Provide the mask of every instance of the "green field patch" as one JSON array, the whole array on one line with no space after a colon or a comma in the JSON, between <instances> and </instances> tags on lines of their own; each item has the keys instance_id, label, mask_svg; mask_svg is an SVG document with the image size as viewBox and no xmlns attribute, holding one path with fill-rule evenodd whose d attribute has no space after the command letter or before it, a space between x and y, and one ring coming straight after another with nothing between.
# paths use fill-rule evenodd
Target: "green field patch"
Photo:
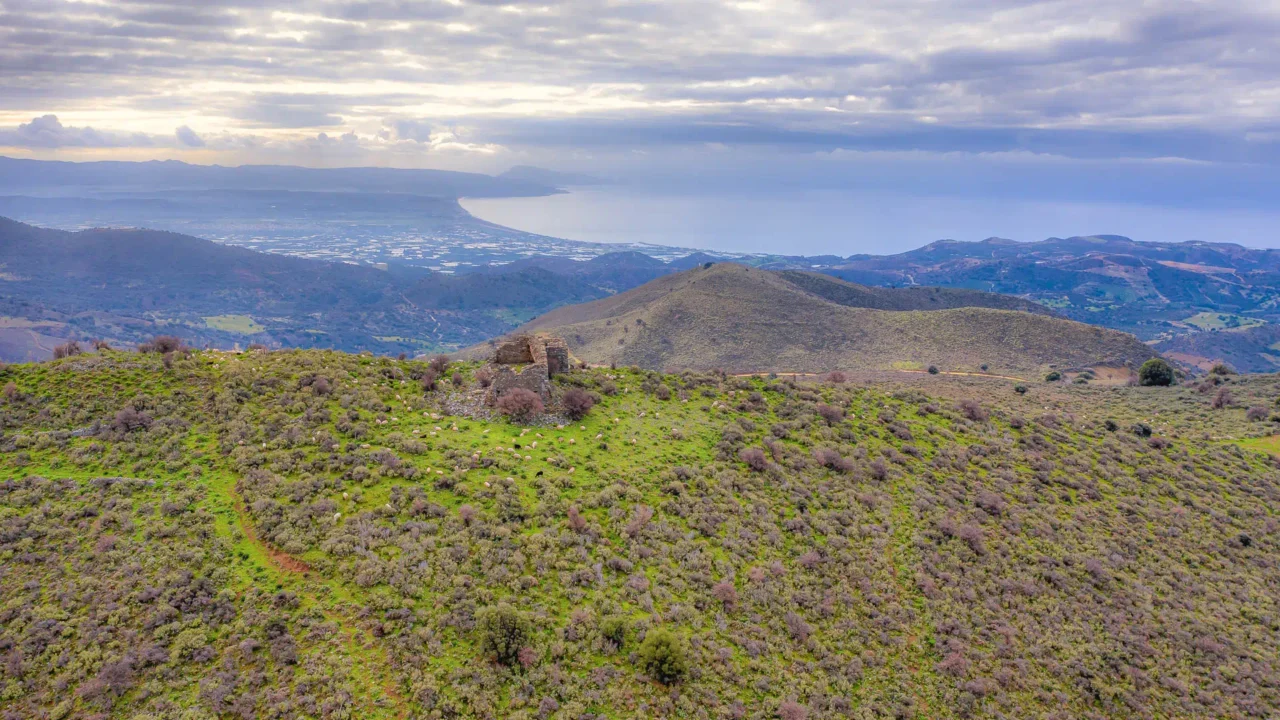
<instances>
[{"instance_id":1,"label":"green field patch","mask_svg":"<svg viewBox=\"0 0 1280 720\"><path fill-rule=\"evenodd\" d=\"M1253 438L1239 441L1236 443L1247 449L1268 453L1276 455L1280 455L1280 435L1273 435L1265 437Z\"/></svg>"},{"instance_id":2,"label":"green field patch","mask_svg":"<svg viewBox=\"0 0 1280 720\"><path fill-rule=\"evenodd\" d=\"M530 321L537 317L539 313L535 310L530 308L502 308L491 311L491 315L495 318L513 325L521 325Z\"/></svg>"},{"instance_id":3,"label":"green field patch","mask_svg":"<svg viewBox=\"0 0 1280 720\"><path fill-rule=\"evenodd\" d=\"M218 316L207 316L203 318L207 327L222 331L248 335L264 332L266 328L247 315L220 315Z\"/></svg>"},{"instance_id":4,"label":"green field patch","mask_svg":"<svg viewBox=\"0 0 1280 720\"><path fill-rule=\"evenodd\" d=\"M1266 324L1263 320L1233 314L1206 312L1200 312L1182 321L1205 331L1224 330L1234 330L1245 329Z\"/></svg>"}]
</instances>

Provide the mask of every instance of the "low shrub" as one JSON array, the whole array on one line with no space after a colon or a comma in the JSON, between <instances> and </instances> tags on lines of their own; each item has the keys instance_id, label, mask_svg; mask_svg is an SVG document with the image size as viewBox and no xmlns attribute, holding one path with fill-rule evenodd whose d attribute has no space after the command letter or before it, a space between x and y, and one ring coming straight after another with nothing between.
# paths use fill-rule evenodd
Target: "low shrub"
<instances>
[{"instance_id":1,"label":"low shrub","mask_svg":"<svg viewBox=\"0 0 1280 720\"><path fill-rule=\"evenodd\" d=\"M579 388L571 388L565 391L561 399L561 403L567 416L571 419L577 421L587 416L595 405L595 399L591 394Z\"/></svg>"},{"instance_id":2,"label":"low shrub","mask_svg":"<svg viewBox=\"0 0 1280 720\"><path fill-rule=\"evenodd\" d=\"M175 336L167 335L153 337L150 341L143 343L138 346L138 351L142 353L151 353L164 354L174 352L180 352L186 349L181 339Z\"/></svg>"},{"instance_id":3,"label":"low shrub","mask_svg":"<svg viewBox=\"0 0 1280 720\"><path fill-rule=\"evenodd\" d=\"M1234 404L1234 397L1229 388L1224 387L1219 389L1211 403L1212 409L1224 409L1230 407Z\"/></svg>"},{"instance_id":4,"label":"low shrub","mask_svg":"<svg viewBox=\"0 0 1280 720\"><path fill-rule=\"evenodd\" d=\"M424 373L420 381L421 387L424 392L434 392L439 387L439 373L433 368L429 368Z\"/></svg>"},{"instance_id":5,"label":"low shrub","mask_svg":"<svg viewBox=\"0 0 1280 720\"><path fill-rule=\"evenodd\" d=\"M816 407L817 414L826 422L828 426L833 426L843 421L845 414L842 409L823 403L819 403Z\"/></svg>"},{"instance_id":6,"label":"low shrub","mask_svg":"<svg viewBox=\"0 0 1280 720\"><path fill-rule=\"evenodd\" d=\"M739 453L739 458L752 470L758 472L764 471L768 467L768 462L765 453L759 448L750 447L752 448L743 448Z\"/></svg>"},{"instance_id":7,"label":"low shrub","mask_svg":"<svg viewBox=\"0 0 1280 720\"><path fill-rule=\"evenodd\" d=\"M816 463L831 470L843 473L849 473L853 471L854 467L852 461L840 455L840 453L834 450L826 448L816 448L811 452Z\"/></svg>"},{"instance_id":8,"label":"low shrub","mask_svg":"<svg viewBox=\"0 0 1280 720\"><path fill-rule=\"evenodd\" d=\"M525 422L541 414L544 410L544 404L538 394L523 388L512 388L503 393L497 400L497 406L500 412L515 421Z\"/></svg>"},{"instance_id":9,"label":"low shrub","mask_svg":"<svg viewBox=\"0 0 1280 720\"><path fill-rule=\"evenodd\" d=\"M61 345L55 346L53 353L54 359L60 359L80 355L83 351L79 343L73 340Z\"/></svg>"},{"instance_id":10,"label":"low shrub","mask_svg":"<svg viewBox=\"0 0 1280 720\"><path fill-rule=\"evenodd\" d=\"M983 422L989 419L990 414L978 401L970 399L960 400L957 406L963 416L972 421L979 422Z\"/></svg>"},{"instance_id":11,"label":"low shrub","mask_svg":"<svg viewBox=\"0 0 1280 720\"><path fill-rule=\"evenodd\" d=\"M629 621L623 616L614 615L612 616L606 616L600 619L598 627L601 635L618 646L622 646L625 642L629 627Z\"/></svg>"}]
</instances>

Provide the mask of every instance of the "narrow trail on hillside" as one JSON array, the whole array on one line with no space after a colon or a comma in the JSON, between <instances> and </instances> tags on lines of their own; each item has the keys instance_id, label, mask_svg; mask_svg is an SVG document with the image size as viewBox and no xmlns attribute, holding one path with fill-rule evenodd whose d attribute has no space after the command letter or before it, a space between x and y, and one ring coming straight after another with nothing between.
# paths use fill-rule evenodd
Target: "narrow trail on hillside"
<instances>
[{"instance_id":1,"label":"narrow trail on hillside","mask_svg":"<svg viewBox=\"0 0 1280 720\"><path fill-rule=\"evenodd\" d=\"M343 585L316 572L309 564L264 540L257 531L246 503L231 475L219 473L210 476L207 483L220 533L241 550L251 563L272 576L267 585L289 588L306 605L318 609L326 620L337 628L337 634L353 662L352 671L353 680L363 679L366 690L354 717L399 719L411 716L412 711L390 669L393 663L385 647L372 646L372 633L365 629L356 615L358 603ZM246 584L261 587L261 582L245 577ZM205 448L209 454L217 453L216 444ZM325 600L318 591L321 587L327 591Z\"/></svg>"},{"instance_id":2,"label":"narrow trail on hillside","mask_svg":"<svg viewBox=\"0 0 1280 720\"><path fill-rule=\"evenodd\" d=\"M910 572L915 554L914 543L916 524L911 504L915 494L906 478L899 478L891 487L894 499L890 514L891 533L885 548L898 599L903 606L914 610L915 621L904 633L904 643L897 653L898 659L910 672L915 685L918 718L931 718L931 701L940 704L942 699L935 695L936 689L925 685L924 680L939 659L926 640L934 637L935 628L923 592Z\"/></svg>"},{"instance_id":3,"label":"narrow trail on hillside","mask_svg":"<svg viewBox=\"0 0 1280 720\"><path fill-rule=\"evenodd\" d=\"M224 498L234 509L236 524L247 542L256 548L272 570L285 576L290 576L296 581L289 584L290 588L305 595L307 602L320 610L326 619L336 625L352 658L370 660L367 643L372 635L361 627L358 620L350 611L341 612L320 601L311 586L312 581L326 586L333 597L343 601L342 605L353 606L354 601L342 586L318 575L310 565L261 538L257 532L244 500L233 482L223 484L226 490ZM394 707L390 717L401 718L410 716L410 709L389 670L391 658L382 651L382 661L363 666L356 670L370 673L370 680L376 683Z\"/></svg>"},{"instance_id":4,"label":"narrow trail on hillside","mask_svg":"<svg viewBox=\"0 0 1280 720\"><path fill-rule=\"evenodd\" d=\"M237 524L247 541L259 548L263 555L268 558L276 569L283 572L306 575L312 571L312 567L305 562L259 537L249 515L243 499L238 492L233 488L231 500L235 507L237 518Z\"/></svg>"},{"instance_id":5,"label":"narrow trail on hillside","mask_svg":"<svg viewBox=\"0 0 1280 720\"><path fill-rule=\"evenodd\" d=\"M919 374L933 374L953 376L994 378L1010 380L1022 382L1028 381L1021 377L979 372L949 371L939 371L936 373L930 373L926 370L902 369L895 369L896 372Z\"/></svg>"},{"instance_id":6,"label":"narrow trail on hillside","mask_svg":"<svg viewBox=\"0 0 1280 720\"><path fill-rule=\"evenodd\" d=\"M1028 381L1021 377L980 372L948 371L939 371L935 373L930 373L926 370L902 369L893 369L894 372L917 374L933 374L953 376L994 378L1024 382ZM769 372L760 372L733 374L732 377L762 377L773 375L780 377L822 377L830 373L795 372L787 371L771 371Z\"/></svg>"}]
</instances>

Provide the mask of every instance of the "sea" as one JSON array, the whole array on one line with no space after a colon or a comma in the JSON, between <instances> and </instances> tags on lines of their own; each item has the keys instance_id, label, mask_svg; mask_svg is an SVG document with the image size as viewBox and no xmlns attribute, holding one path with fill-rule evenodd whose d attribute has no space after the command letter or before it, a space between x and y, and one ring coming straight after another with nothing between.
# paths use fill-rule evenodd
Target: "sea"
<instances>
[{"instance_id":1,"label":"sea","mask_svg":"<svg viewBox=\"0 0 1280 720\"><path fill-rule=\"evenodd\" d=\"M693 248L729 253L815 255L890 254L914 249L939 239L980 240L993 236L1025 241L1076 235L1119 234L1139 240L1236 242L1253 247L1277 247L1277 213L1222 210L1198 210L1123 204L1031 201L994 198L911 196L853 190L784 190L773 192L741 192L673 193L622 186L595 186L544 197L462 199L464 208L478 218L515 229L572 240L612 243L642 243Z\"/></svg>"}]
</instances>

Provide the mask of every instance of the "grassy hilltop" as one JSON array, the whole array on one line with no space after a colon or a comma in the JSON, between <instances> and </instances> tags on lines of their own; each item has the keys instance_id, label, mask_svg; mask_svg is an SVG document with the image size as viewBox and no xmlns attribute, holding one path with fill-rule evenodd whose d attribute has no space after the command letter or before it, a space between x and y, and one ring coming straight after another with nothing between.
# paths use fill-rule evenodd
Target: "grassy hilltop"
<instances>
[{"instance_id":1,"label":"grassy hilltop","mask_svg":"<svg viewBox=\"0 0 1280 720\"><path fill-rule=\"evenodd\" d=\"M820 274L758 270L729 262L662 277L632 290L592 302L558 308L535 319L521 329L550 332L565 338L575 356L592 363L630 365L656 369L723 369L737 373L769 371L822 372L835 368L850 370L940 367L953 370L978 370L983 364L1002 374L1041 375L1048 366L1127 365L1135 368L1156 353L1130 335L1053 316L1043 307L1021 299L976 291L935 288L884 289L860 286Z\"/></svg>"},{"instance_id":2,"label":"grassy hilltop","mask_svg":"<svg viewBox=\"0 0 1280 720\"><path fill-rule=\"evenodd\" d=\"M1280 707L1280 472L1273 458L1234 443L1274 424L1247 408L1272 404L1280 390L1275 377L1225 377L1235 400L1212 407L1221 390L1032 385L1024 396L1000 379L913 376L883 385L597 369L560 377L560 392L577 385L599 401L576 423L552 412L527 427L486 415L473 364L453 364L433 389L423 390L426 363L317 351L161 355L108 352L0 369L0 709L5 718L105 717L150 720L221 718L1266 718Z\"/></svg>"}]
</instances>

